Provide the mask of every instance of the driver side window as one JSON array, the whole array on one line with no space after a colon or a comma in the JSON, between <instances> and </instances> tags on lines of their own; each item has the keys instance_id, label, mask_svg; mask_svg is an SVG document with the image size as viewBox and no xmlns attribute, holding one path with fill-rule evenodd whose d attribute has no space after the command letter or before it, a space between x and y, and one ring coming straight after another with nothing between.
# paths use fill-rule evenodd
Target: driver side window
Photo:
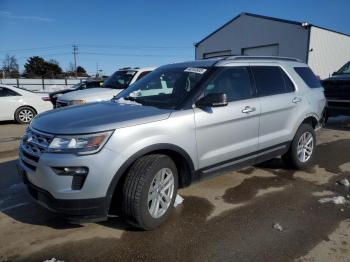
<instances>
[{"instance_id":1,"label":"driver side window","mask_svg":"<svg viewBox=\"0 0 350 262\"><path fill-rule=\"evenodd\" d=\"M249 72L249 68L244 66L237 67L226 67L221 69L207 85L204 91L204 95L212 93L225 93L227 97L228 102L236 101L241 100L248 99L253 97L253 91L251 85L250 77Z\"/></svg>"}]
</instances>

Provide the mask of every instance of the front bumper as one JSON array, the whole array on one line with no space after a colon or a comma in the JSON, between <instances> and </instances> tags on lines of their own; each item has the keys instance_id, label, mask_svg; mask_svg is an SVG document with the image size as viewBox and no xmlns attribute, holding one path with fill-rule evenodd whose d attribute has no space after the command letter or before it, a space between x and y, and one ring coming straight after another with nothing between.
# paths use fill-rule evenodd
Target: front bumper
<instances>
[{"instance_id":1,"label":"front bumper","mask_svg":"<svg viewBox=\"0 0 350 262\"><path fill-rule=\"evenodd\" d=\"M342 100L328 99L327 102L326 110L327 112L327 116L347 115L350 115L350 100Z\"/></svg>"},{"instance_id":2,"label":"front bumper","mask_svg":"<svg viewBox=\"0 0 350 262\"><path fill-rule=\"evenodd\" d=\"M30 130L32 140L28 139L27 134L22 140L20 144L18 167L21 174L28 187L29 191L35 200L47 208L65 215L72 220L104 220L107 216L111 199L113 195L113 190L110 190L110 185L121 165L125 162L125 158L119 153L105 146L102 150L95 154L87 155L83 155L50 153L46 151L47 147L53 136L36 130ZM58 172L57 170L61 170L79 167L89 170L87 174L81 174L80 179L75 174Z\"/></svg>"},{"instance_id":3,"label":"front bumper","mask_svg":"<svg viewBox=\"0 0 350 262\"><path fill-rule=\"evenodd\" d=\"M18 171L22 178L24 183L27 187L29 193L37 203L38 203L51 211L59 213L65 217L69 221L74 223L91 222L96 222L108 220L107 219L109 207L108 208L109 202L106 197L87 199L57 199L54 197L47 191L34 185L28 180L26 171L22 167L20 163L16 166L18 166Z\"/></svg>"}]
</instances>

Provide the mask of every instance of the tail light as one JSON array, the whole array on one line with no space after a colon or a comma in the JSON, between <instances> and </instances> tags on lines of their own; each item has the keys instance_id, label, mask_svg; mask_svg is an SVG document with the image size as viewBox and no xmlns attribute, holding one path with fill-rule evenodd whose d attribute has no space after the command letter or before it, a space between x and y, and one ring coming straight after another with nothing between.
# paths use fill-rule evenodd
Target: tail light
<instances>
[{"instance_id":1,"label":"tail light","mask_svg":"<svg viewBox=\"0 0 350 262\"><path fill-rule=\"evenodd\" d=\"M44 101L50 101L50 97L42 97L40 98Z\"/></svg>"}]
</instances>

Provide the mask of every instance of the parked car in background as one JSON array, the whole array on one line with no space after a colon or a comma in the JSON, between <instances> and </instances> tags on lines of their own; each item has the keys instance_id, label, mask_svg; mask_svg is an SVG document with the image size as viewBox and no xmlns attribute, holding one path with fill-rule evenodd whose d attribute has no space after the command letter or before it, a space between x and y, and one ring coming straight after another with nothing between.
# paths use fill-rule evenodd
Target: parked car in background
<instances>
[{"instance_id":1,"label":"parked car in background","mask_svg":"<svg viewBox=\"0 0 350 262\"><path fill-rule=\"evenodd\" d=\"M74 91L83 90L87 89L100 87L104 85L103 84L104 80L87 80L89 81L84 81L80 83L76 84L69 88L53 92L52 92L49 94L50 100L54 107L56 106L56 104L57 98L63 94L65 94Z\"/></svg>"},{"instance_id":2,"label":"parked car in background","mask_svg":"<svg viewBox=\"0 0 350 262\"><path fill-rule=\"evenodd\" d=\"M93 102L97 102L109 100L126 88L149 73L155 69L153 68L122 68L117 71L112 75L108 78L105 81L102 88L94 88L83 90L74 91L63 95L59 97L56 102L56 108L67 106L78 105Z\"/></svg>"},{"instance_id":3,"label":"parked car in background","mask_svg":"<svg viewBox=\"0 0 350 262\"><path fill-rule=\"evenodd\" d=\"M188 186L195 180L207 177L223 169L233 169L262 162L281 155L287 166L299 169L309 166L315 154L316 142L315 130L319 128L325 104L325 99L321 84L306 64L294 59L270 57L229 57L170 64L160 67L107 102L95 103L44 113L34 119L21 141L19 162L21 173L32 196L44 206L62 213L73 221L99 221L107 219L111 210L119 208L120 214L133 225L147 230L155 228L165 221L173 208L178 188ZM35 151L37 140L42 141L40 152Z\"/></svg>"},{"instance_id":4,"label":"parked car in background","mask_svg":"<svg viewBox=\"0 0 350 262\"><path fill-rule=\"evenodd\" d=\"M331 116L344 115L350 115L350 61L347 63L336 72L333 73L332 76L322 81L322 84L324 88L327 101L326 114L326 119Z\"/></svg>"},{"instance_id":5,"label":"parked car in background","mask_svg":"<svg viewBox=\"0 0 350 262\"><path fill-rule=\"evenodd\" d=\"M9 120L14 120L21 124L29 124L36 115L42 112L52 109L53 107L50 101L48 94L42 94L36 93L19 88L5 85L0 85L0 121Z\"/></svg>"}]
</instances>

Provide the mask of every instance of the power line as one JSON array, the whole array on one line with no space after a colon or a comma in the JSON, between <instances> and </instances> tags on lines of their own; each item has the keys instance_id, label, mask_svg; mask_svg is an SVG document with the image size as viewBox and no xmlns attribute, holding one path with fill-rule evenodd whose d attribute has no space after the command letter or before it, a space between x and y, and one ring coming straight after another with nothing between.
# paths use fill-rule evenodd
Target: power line
<instances>
[{"instance_id":1,"label":"power line","mask_svg":"<svg viewBox=\"0 0 350 262\"><path fill-rule=\"evenodd\" d=\"M3 53L10 52L21 52L32 51L39 50L43 51L59 49L66 48L70 45L66 44L64 45L57 45L53 46L39 47L28 48L18 49L13 49L3 50L5 49L0 50L0 52L5 52Z\"/></svg>"},{"instance_id":2,"label":"power line","mask_svg":"<svg viewBox=\"0 0 350 262\"><path fill-rule=\"evenodd\" d=\"M193 49L193 47L191 46L151 46L133 45L104 45L86 44L80 44L78 45L83 46L97 48L108 48L127 49L167 49L165 50L172 49Z\"/></svg>"},{"instance_id":3,"label":"power line","mask_svg":"<svg viewBox=\"0 0 350 262\"><path fill-rule=\"evenodd\" d=\"M193 47L191 46L150 46L144 45L146 46L140 45L110 45L90 44L79 44L79 46L89 47L101 49L111 48L120 49L128 49L132 50L137 49L141 50L150 49L156 49L154 50L161 49L165 50L174 49L193 49ZM56 45L41 47L24 48L20 49L0 49L0 53L22 52L28 52L37 50L40 51L54 50L57 49L67 48L71 45L69 44L64 44L60 45Z\"/></svg>"},{"instance_id":4,"label":"power line","mask_svg":"<svg viewBox=\"0 0 350 262\"><path fill-rule=\"evenodd\" d=\"M20 57L16 57L17 60L27 59L34 56L48 57L49 56L56 56L71 55L71 53L69 52L65 52L67 53L60 53L48 54L36 55L24 56ZM4 61L7 59L0 59L0 61Z\"/></svg>"},{"instance_id":5,"label":"power line","mask_svg":"<svg viewBox=\"0 0 350 262\"><path fill-rule=\"evenodd\" d=\"M80 54L96 55L107 56L120 56L137 57L175 57L178 55L172 54L163 55L151 54L140 54L116 53L108 53L90 52L80 52Z\"/></svg>"}]
</instances>

